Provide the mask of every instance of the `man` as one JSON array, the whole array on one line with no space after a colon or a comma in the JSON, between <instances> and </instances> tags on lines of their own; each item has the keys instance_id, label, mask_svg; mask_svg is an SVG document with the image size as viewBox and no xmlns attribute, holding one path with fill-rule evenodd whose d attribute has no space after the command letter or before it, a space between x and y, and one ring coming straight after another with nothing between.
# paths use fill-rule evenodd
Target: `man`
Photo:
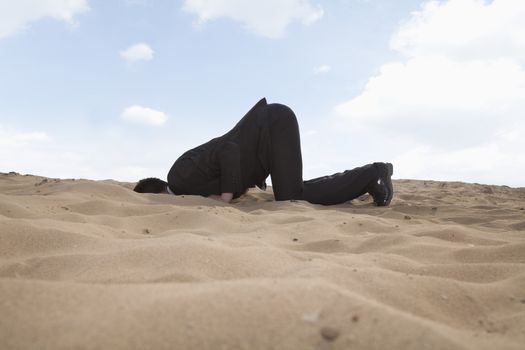
<instances>
[{"instance_id":1,"label":"man","mask_svg":"<svg viewBox=\"0 0 525 350\"><path fill-rule=\"evenodd\" d=\"M274 103L269 105L264 97L247 112L234 128L225 134L184 153L175 161L168 174L168 182L154 178L142 179L136 186L134 190L141 193L168 193L176 195L199 195L227 202L242 195L250 188L256 186L262 189L266 188L265 180L270 174L275 200L305 200L312 203L328 205L346 202L368 192L372 195L376 206L388 206L393 196L393 187L391 179L394 167L389 163L375 163L343 172L306 181L302 180L302 161L298 123L294 112L287 106Z\"/></svg>"}]
</instances>

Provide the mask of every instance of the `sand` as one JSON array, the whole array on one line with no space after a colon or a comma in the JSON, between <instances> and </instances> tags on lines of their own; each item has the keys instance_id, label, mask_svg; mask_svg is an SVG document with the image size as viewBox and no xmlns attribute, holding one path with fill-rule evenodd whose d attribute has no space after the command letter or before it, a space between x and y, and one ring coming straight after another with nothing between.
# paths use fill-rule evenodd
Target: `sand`
<instances>
[{"instance_id":1,"label":"sand","mask_svg":"<svg viewBox=\"0 0 525 350\"><path fill-rule=\"evenodd\" d=\"M134 185L112 181L65 180L0 173L0 349L518 349L525 350L525 189L450 182L395 180L396 196L389 208L377 208L365 197L346 204L326 207L299 201L274 202L271 191L253 190L231 205L196 196L137 194L129 189Z\"/></svg>"}]
</instances>

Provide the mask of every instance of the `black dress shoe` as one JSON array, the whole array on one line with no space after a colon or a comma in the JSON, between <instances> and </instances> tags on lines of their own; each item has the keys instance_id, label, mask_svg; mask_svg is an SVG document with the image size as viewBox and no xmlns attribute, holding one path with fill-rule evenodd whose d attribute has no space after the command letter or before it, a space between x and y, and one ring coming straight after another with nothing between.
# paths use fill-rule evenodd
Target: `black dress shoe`
<instances>
[{"instance_id":1,"label":"black dress shoe","mask_svg":"<svg viewBox=\"0 0 525 350\"><path fill-rule=\"evenodd\" d=\"M394 191L393 190L393 185L391 179L393 172L393 165L390 163L374 163L378 171L379 175L377 181L371 184L368 192L372 195L374 202L377 206L388 206L392 199Z\"/></svg>"}]
</instances>

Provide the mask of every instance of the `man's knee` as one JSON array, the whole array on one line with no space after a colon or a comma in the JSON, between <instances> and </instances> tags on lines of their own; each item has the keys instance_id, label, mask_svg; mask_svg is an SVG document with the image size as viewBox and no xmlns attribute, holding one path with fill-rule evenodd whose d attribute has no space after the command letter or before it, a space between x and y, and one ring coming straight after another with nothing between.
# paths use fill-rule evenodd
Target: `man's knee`
<instances>
[{"instance_id":1,"label":"man's knee","mask_svg":"<svg viewBox=\"0 0 525 350\"><path fill-rule=\"evenodd\" d=\"M283 104L275 103L271 103L273 104L268 104L268 110L272 116L274 120L275 121L282 122L280 123L286 122L290 123L291 122L297 124L297 119L295 114L291 108Z\"/></svg>"}]
</instances>

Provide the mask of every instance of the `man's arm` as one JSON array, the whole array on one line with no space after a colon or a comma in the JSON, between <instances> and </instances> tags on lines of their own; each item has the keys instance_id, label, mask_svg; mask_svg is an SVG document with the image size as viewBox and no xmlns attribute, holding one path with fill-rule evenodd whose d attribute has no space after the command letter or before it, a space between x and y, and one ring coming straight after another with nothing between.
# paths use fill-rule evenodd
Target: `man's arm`
<instances>
[{"instance_id":1,"label":"man's arm","mask_svg":"<svg viewBox=\"0 0 525 350\"><path fill-rule=\"evenodd\" d=\"M221 189L221 193L220 200L229 203L233 197L233 193L242 191L240 161L240 153L239 146L233 142L226 142L219 151L218 156L220 167Z\"/></svg>"}]
</instances>

